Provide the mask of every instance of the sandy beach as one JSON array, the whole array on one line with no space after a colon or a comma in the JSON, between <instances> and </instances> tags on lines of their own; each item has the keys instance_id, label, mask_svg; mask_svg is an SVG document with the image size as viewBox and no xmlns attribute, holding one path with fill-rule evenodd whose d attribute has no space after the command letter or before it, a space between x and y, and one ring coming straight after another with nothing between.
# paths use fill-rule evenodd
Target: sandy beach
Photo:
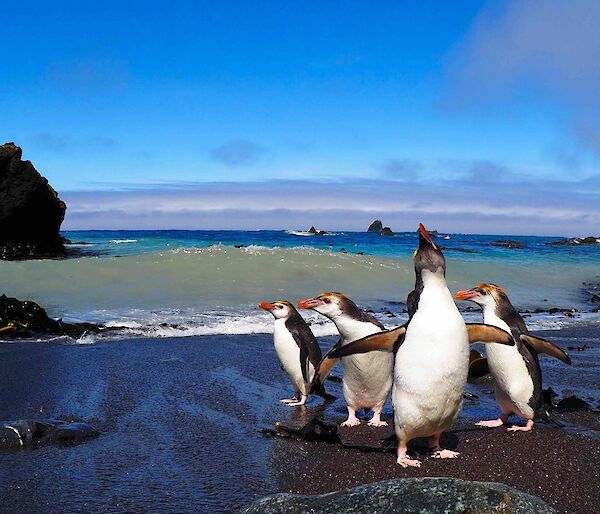
<instances>
[{"instance_id":1,"label":"sandy beach","mask_svg":"<svg viewBox=\"0 0 600 514\"><path fill-rule=\"evenodd\" d=\"M325 406L320 399L311 399L308 408L289 408L277 401L288 393L289 384L276 362L270 335L238 335L124 340L83 345L14 342L0 345L0 420L56 418L89 422L103 433L99 438L76 446L1 451L0 504L8 511L16 513L42 509L57 512L195 511L231 512L261 496L281 491L319 493L388 478L408 476L449 476L502 482L539 496L562 512L595 512L600 496L597 486L600 460L599 419L596 413L569 413L555 416L569 425L559 430L541 422L533 433L507 434L504 429L488 430L473 428L472 421L495 413L488 380L466 386L478 399L466 402L460 420L445 440L463 454L455 461L426 459L419 470L404 470L396 465L393 452L370 452L264 436L261 431L279 421L297 428L316 416L334 424L344 420L345 410L339 381L327 380L327 388L339 399ZM547 381L561 397L579 393L596 409L600 403L597 387L592 389L598 373L598 344L589 349L572 352L574 367L556 366L549 358L542 361ZM378 447L392 429L370 429L364 424L356 429L341 429L340 434L347 443ZM563 345L585 340L589 344L600 332L596 329L553 332L553 339ZM323 347L333 344L334 338L324 338ZM389 404L383 415L391 420Z\"/></svg>"}]
</instances>

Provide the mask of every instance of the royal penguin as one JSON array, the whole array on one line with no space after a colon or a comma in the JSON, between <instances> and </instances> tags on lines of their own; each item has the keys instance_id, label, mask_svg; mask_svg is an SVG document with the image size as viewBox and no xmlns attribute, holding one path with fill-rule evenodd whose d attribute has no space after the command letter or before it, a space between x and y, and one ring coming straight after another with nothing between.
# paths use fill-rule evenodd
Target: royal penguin
<instances>
[{"instance_id":1,"label":"royal penguin","mask_svg":"<svg viewBox=\"0 0 600 514\"><path fill-rule=\"evenodd\" d=\"M309 326L291 303L287 301L279 300L273 302L260 302L259 307L270 312L275 317L273 336L275 350L282 369L286 372L294 388L294 396L290 398L285 398L280 401L291 406L298 406L305 405L308 395L312 392L328 400L334 398L326 393L322 383L311 391L311 384L313 380L315 371L322 357L321 350Z\"/></svg>"},{"instance_id":2,"label":"royal penguin","mask_svg":"<svg viewBox=\"0 0 600 514\"><path fill-rule=\"evenodd\" d=\"M388 398L392 385L393 354L377 352L375 353L351 355L341 359L343 367L343 391L348 411L348 418L340 425L352 427L361 424L355 412L362 408L374 412L368 423L371 426L387 426L387 422L381 419L381 412ZM341 337L338 346L343 346L369 335L380 332L386 328L375 317L359 309L357 305L345 295L335 292L327 292L313 298L301 300L297 305L301 308L314 310L333 321ZM326 359L319 370L318 380L322 381L326 373L334 362Z\"/></svg>"},{"instance_id":3,"label":"royal penguin","mask_svg":"<svg viewBox=\"0 0 600 514\"><path fill-rule=\"evenodd\" d=\"M459 300L468 300L480 305L483 311L483 323L496 326L511 333L517 343L513 346L490 344L486 346L487 365L494 380L495 396L501 411L499 419L479 421L476 425L484 427L497 427L505 424L512 413L526 419L526 426L510 426L508 431L530 431L533 427L535 419L547 420L549 415L545 405L542 390L542 374L537 355L539 353L546 353L570 365L571 361L568 355L561 349L549 341L530 335L522 318L510 301L504 289L489 283L482 283L471 289L457 292L454 297Z\"/></svg>"},{"instance_id":4,"label":"royal penguin","mask_svg":"<svg viewBox=\"0 0 600 514\"><path fill-rule=\"evenodd\" d=\"M404 326L369 336L335 350L332 354L332 358L373 351L395 352L393 376L392 402L394 411L394 427L398 441L397 462L404 467L421 465L421 461L408 455L408 442L419 437L427 438L432 457L444 459L457 457L460 453L440 447L440 435L450 427L460 412L469 364L469 342L474 341L514 344L510 334L498 328L479 324L466 325L447 286L445 277L446 265L445 259L440 249L431 238L424 226L419 225L419 245L413 257L416 278L414 290L409 295L410 312L408 321Z\"/></svg>"}]
</instances>

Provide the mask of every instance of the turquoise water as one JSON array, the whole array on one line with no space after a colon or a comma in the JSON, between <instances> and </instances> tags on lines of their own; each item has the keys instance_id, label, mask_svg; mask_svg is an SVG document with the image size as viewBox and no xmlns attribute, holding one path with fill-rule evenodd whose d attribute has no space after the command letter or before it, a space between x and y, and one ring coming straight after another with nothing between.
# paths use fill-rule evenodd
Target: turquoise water
<instances>
[{"instance_id":1,"label":"turquoise water","mask_svg":"<svg viewBox=\"0 0 600 514\"><path fill-rule=\"evenodd\" d=\"M343 249L349 252L394 257L411 257L417 243L416 232L399 233L392 237L387 237L365 232L334 232L324 236L310 235L304 231L212 231L159 230L155 231L65 231L64 235L75 243L80 242L92 243L91 246L72 245L71 247L98 251L110 255L129 255L162 252L180 248L206 247L210 245L220 244L232 246L239 245L293 248L301 247L322 249L337 252ZM555 237L454 234L441 234L435 239L451 254L461 254L461 259L470 261L493 260L527 261L534 257L551 262L584 263L591 259L600 264L600 246L554 246L547 244L560 239ZM490 244L504 240L519 242L524 248L519 250L496 247Z\"/></svg>"},{"instance_id":2,"label":"turquoise water","mask_svg":"<svg viewBox=\"0 0 600 514\"><path fill-rule=\"evenodd\" d=\"M334 290L350 295L361 307L372 309L390 327L403 321L404 300L414 285L412 255L417 243L416 233L402 233L390 238L374 234L343 232L322 236L308 236L305 232L266 231L85 231L64 233L74 244L68 247L83 253L71 259L16 262L0 262L0 292L22 299L31 299L46 307L50 315L68 320L95 321L129 327L132 333L148 336L166 336L231 333L269 333L272 329L271 316L255 307L261 300L286 299L293 301L325 291ZM540 314L530 320L541 328L553 328L578 322L592 323L598 316L590 313L594 306L583 282L600 283L600 247L551 246L547 244L557 238L442 234L435 240L444 247L449 287L453 291L470 287L480 282L494 282L507 290L514 304L523 309L559 307L579 309L574 319ZM317 335L334 334L333 325L304 311ZM509 249L492 246L493 242L507 239L518 241L523 249Z\"/></svg>"}]
</instances>

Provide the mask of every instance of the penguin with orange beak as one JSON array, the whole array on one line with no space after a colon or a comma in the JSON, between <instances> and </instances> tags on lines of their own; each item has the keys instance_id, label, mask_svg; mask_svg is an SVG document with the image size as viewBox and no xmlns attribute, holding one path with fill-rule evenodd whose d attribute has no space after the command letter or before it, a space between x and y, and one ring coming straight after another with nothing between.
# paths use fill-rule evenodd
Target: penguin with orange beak
<instances>
[{"instance_id":1,"label":"penguin with orange beak","mask_svg":"<svg viewBox=\"0 0 600 514\"><path fill-rule=\"evenodd\" d=\"M348 418L340 425L353 427L361 423L355 413L359 409L373 410L373 415L367 424L374 427L387 426L387 422L381 419L381 413L389 395L392 386L393 354L375 352L367 355L352 355L341 359L344 370L343 375L343 389L348 411ZM314 310L333 321L341 337L338 346L343 346L363 337L383 331L385 327L373 316L359 309L357 305L345 295L335 292L327 292L313 298L301 300L297 306L301 308ZM339 359L330 359L328 353L319 367L316 378L317 382L322 382L330 369Z\"/></svg>"},{"instance_id":2,"label":"penguin with orange beak","mask_svg":"<svg viewBox=\"0 0 600 514\"><path fill-rule=\"evenodd\" d=\"M308 395L312 392L328 400L334 397L327 394L322 383L311 391L311 383L322 356L321 350L309 326L291 303L283 300L278 300L274 302L261 302L258 307L269 312L275 317L274 330L274 344L276 353L282 369L286 372L294 388L294 397L280 400L290 406L300 406L305 405Z\"/></svg>"},{"instance_id":3,"label":"penguin with orange beak","mask_svg":"<svg viewBox=\"0 0 600 514\"><path fill-rule=\"evenodd\" d=\"M414 255L415 287L409 298L409 321L403 326L371 335L337 349L331 354L332 358L367 352L388 352L394 354L392 401L394 412L394 426L398 442L397 463L404 467L421 465L421 461L409 456L408 443L415 438L424 437L428 439L432 457L444 459L457 457L460 453L441 447L440 435L450 427L460 412L469 364L469 343L475 341L514 344L511 334L496 327L478 324L466 325L447 286L445 277L446 261L440 249L431 238L424 226L419 225L419 246Z\"/></svg>"},{"instance_id":4,"label":"penguin with orange beak","mask_svg":"<svg viewBox=\"0 0 600 514\"><path fill-rule=\"evenodd\" d=\"M564 351L549 341L532 336L528 331L523 319L513 306L504 290L496 285L483 282L471 289L459 291L454 295L457 300L472 301L482 307L484 323L495 326L509 332L513 335L516 345L510 346L491 344L486 346L487 361L490 372L494 379L495 395L501 411L499 419L481 421L476 424L482 427L497 427L503 425L513 413L526 419L526 426L510 426L508 431L530 431L533 427L535 419L548 419L549 413L546 409L542 392L542 374L537 355L539 353L546 353L570 365L572 361Z\"/></svg>"}]
</instances>

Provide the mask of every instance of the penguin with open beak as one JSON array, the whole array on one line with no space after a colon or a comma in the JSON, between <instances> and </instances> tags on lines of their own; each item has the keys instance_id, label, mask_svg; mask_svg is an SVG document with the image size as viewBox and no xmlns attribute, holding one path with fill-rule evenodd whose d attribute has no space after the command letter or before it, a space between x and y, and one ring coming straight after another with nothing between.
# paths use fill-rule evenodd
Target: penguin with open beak
<instances>
[{"instance_id":1,"label":"penguin with open beak","mask_svg":"<svg viewBox=\"0 0 600 514\"><path fill-rule=\"evenodd\" d=\"M340 426L355 426L361 424L355 412L362 408L373 411L373 415L368 424L375 427L387 426L387 422L381 419L381 412L387 400L392 384L393 355L388 353L374 352L375 353L350 355L341 359L343 367L343 389L348 411L348 418ZM373 316L359 309L357 305L345 295L335 292L327 292L313 298L301 300L298 304L300 308L313 310L332 320L341 336L337 347L346 345L358 339L385 330L384 326ZM328 353L320 364L315 380L321 384L327 374L338 359L330 359Z\"/></svg>"},{"instance_id":2,"label":"penguin with open beak","mask_svg":"<svg viewBox=\"0 0 600 514\"><path fill-rule=\"evenodd\" d=\"M447 286L445 277L446 265L444 256L423 225L419 225L419 246L414 255L415 287L409 296L410 315L407 324L401 327L369 336L335 350L333 357L373 351L395 352L392 398L395 430L398 441L397 463L404 467L421 465L421 461L408 455L408 444L413 438L427 437L432 457L445 459L458 457L459 453L440 447L440 435L451 426L460 411L469 367L469 341L496 342L510 345L515 343L510 334L496 327L478 324L466 325Z\"/></svg>"},{"instance_id":3,"label":"penguin with open beak","mask_svg":"<svg viewBox=\"0 0 600 514\"><path fill-rule=\"evenodd\" d=\"M483 427L497 427L504 424L513 413L526 419L526 426L510 426L508 431L530 431L533 427L535 419L548 419L549 413L546 409L542 391L542 374L537 355L539 353L546 353L570 365L571 361L568 355L561 349L549 341L530 335L523 319L513 306L504 290L494 284L482 283L469 290L458 291L455 295L455 299L471 301L482 307L484 323L496 326L511 333L517 345L511 346L492 344L486 346L487 363L494 380L496 399L500 407L501 413L498 419L481 421L476 424Z\"/></svg>"},{"instance_id":4,"label":"penguin with open beak","mask_svg":"<svg viewBox=\"0 0 600 514\"><path fill-rule=\"evenodd\" d=\"M261 302L258 307L269 312L275 317L274 330L274 344L276 353L282 369L286 372L294 388L294 397L280 400L290 406L300 406L306 403L308 395L312 392L328 400L334 398L327 394L323 384L311 389L313 378L322 356L321 350L309 326L291 303L283 300L278 300L274 302Z\"/></svg>"}]
</instances>

